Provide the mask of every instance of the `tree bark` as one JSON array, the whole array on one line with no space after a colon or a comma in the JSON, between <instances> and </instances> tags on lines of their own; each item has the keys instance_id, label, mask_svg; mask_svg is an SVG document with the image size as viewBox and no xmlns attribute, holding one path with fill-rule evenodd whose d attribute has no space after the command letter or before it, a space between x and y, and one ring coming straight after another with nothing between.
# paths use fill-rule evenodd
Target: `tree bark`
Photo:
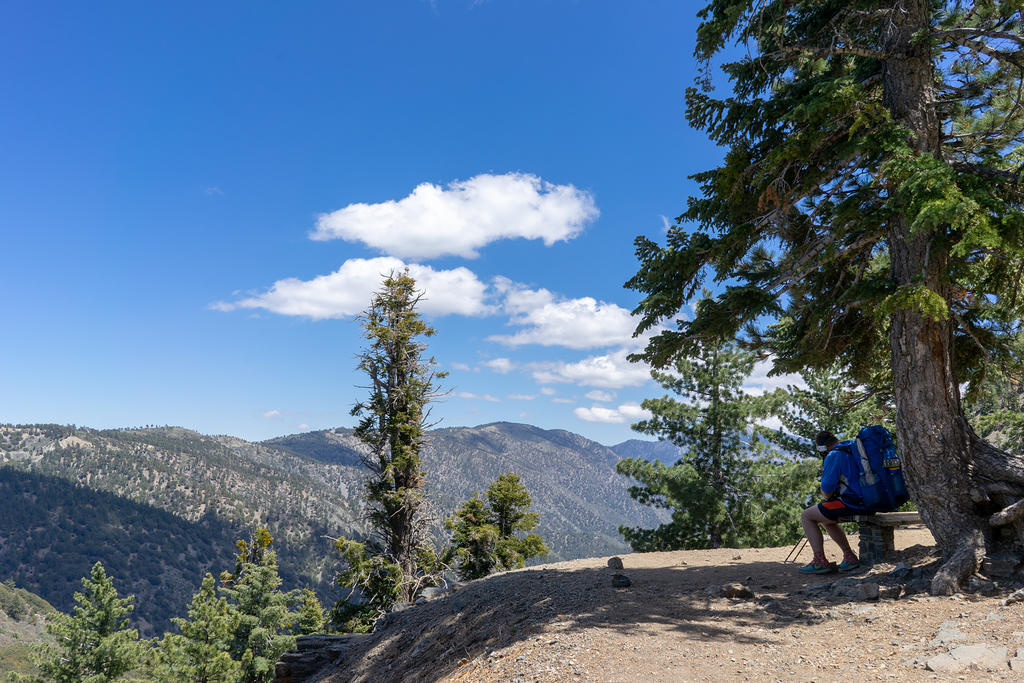
<instances>
[{"instance_id":1,"label":"tree bark","mask_svg":"<svg viewBox=\"0 0 1024 683\"><path fill-rule=\"evenodd\" d=\"M891 314L890 341L896 405L896 426L909 490L945 559L930 588L934 594L952 594L967 576L976 571L994 539L988 517L999 508L1000 501L971 495L980 486L996 482L1024 483L1024 466L999 450L981 442L970 427L963 413L953 353L953 319L934 320L915 309L902 309ZM896 5L885 35L885 52L896 56L886 61L884 72L884 102L894 119L910 130L910 144L915 154L941 157L941 125L934 103L934 65L927 40L914 42L913 36L928 30L931 14L928 0L904 0ZM892 281L896 287L922 284L950 301L949 285L945 278L950 248L949 236L943 230L912 234L906 216L895 213L888 226ZM889 186L891 195L899 188Z\"/></svg>"}]
</instances>

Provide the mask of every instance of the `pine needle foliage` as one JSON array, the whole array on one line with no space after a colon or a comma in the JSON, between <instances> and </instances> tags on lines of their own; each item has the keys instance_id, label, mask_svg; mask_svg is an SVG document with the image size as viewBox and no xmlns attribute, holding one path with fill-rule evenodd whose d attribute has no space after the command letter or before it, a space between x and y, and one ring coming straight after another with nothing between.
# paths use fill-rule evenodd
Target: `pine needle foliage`
<instances>
[{"instance_id":1,"label":"pine needle foliage","mask_svg":"<svg viewBox=\"0 0 1024 683\"><path fill-rule=\"evenodd\" d=\"M752 370L757 357L732 343L720 341L691 347L692 356L676 360L673 372L652 371L652 376L672 394L646 400L641 404L653 416L632 426L637 431L667 440L684 450L684 455L674 465L634 458L622 459L617 466L618 472L639 481L629 492L640 503L671 510L671 520L654 529L620 527L620 532L635 551L645 551L752 546L788 540L795 534L807 476L795 463L772 462L764 441L756 435L756 422L767 415L771 400L745 394L741 387Z\"/></svg>"},{"instance_id":2,"label":"pine needle foliage","mask_svg":"<svg viewBox=\"0 0 1024 683\"><path fill-rule=\"evenodd\" d=\"M240 662L232 659L228 652L240 623L240 614L229 605L225 597L218 596L214 577L207 572L198 591L192 598L187 619L177 618L171 619L181 632L165 634L151 655L150 673L153 680L177 683L233 683L238 680L241 673Z\"/></svg>"},{"instance_id":3,"label":"pine needle foliage","mask_svg":"<svg viewBox=\"0 0 1024 683\"><path fill-rule=\"evenodd\" d=\"M323 607L314 591L307 588L301 591L301 600L296 628L296 632L301 635L307 635L324 632L326 617Z\"/></svg>"},{"instance_id":4,"label":"pine needle foliage","mask_svg":"<svg viewBox=\"0 0 1024 683\"><path fill-rule=\"evenodd\" d=\"M133 597L120 598L114 585L101 563L96 562L88 577L82 579L82 591L74 594L75 606L71 615L56 613L50 616L46 629L55 642L43 646L36 652L35 663L43 676L17 679L42 682L51 681L58 683L103 683L120 679L139 665L143 650L138 638L138 631L129 627L128 616L133 608Z\"/></svg>"},{"instance_id":5,"label":"pine needle foliage","mask_svg":"<svg viewBox=\"0 0 1024 683\"><path fill-rule=\"evenodd\" d=\"M232 659L240 663L239 682L254 683L273 680L275 665L281 654L295 647L295 636L289 633L296 616L292 609L296 596L280 591L281 584L275 551L271 549L272 537L266 528L256 528L249 542L239 540L237 546L239 551L234 571L221 573L222 593L227 599L230 611L237 617L237 625L231 635L228 651Z\"/></svg>"},{"instance_id":6,"label":"pine needle foliage","mask_svg":"<svg viewBox=\"0 0 1024 683\"><path fill-rule=\"evenodd\" d=\"M440 395L436 382L447 374L436 370L436 360L426 356L427 347L423 340L435 334L416 309L423 295L406 271L388 275L360 318L366 343L359 356L358 368L369 378L369 396L354 407L352 414L360 418L354 433L370 451L361 460L370 473L365 496L371 533L365 540L339 539L335 544L345 566L336 580L354 591L336 607L334 621L341 621L343 629L366 630L398 602L413 602L421 589L440 582L441 562L428 539L424 507L422 451L430 424L429 402Z\"/></svg>"},{"instance_id":7,"label":"pine needle foliage","mask_svg":"<svg viewBox=\"0 0 1024 683\"><path fill-rule=\"evenodd\" d=\"M517 474L509 472L500 476L486 489L486 502L476 494L461 505L454 515L445 520L445 525L452 533L452 546L454 550L457 574L461 580L471 580L484 577L494 572L524 567L527 560L546 554L549 550L539 535L531 532L539 523L539 513L527 512L532 504L532 498Z\"/></svg>"},{"instance_id":8,"label":"pine needle foliage","mask_svg":"<svg viewBox=\"0 0 1024 683\"><path fill-rule=\"evenodd\" d=\"M959 380L975 391L992 363L1020 364L1021 356L1010 344L1024 312L1024 187L1021 183L1024 132L1022 7L1014 0L899 0L712 0L701 10L695 55L704 66L695 86L686 91L686 120L727 150L721 166L692 176L702 187L661 243L642 237L636 241L640 269L626 285L646 295L637 310L643 331L673 319L710 279L722 284L722 294L698 307L696 317L656 336L640 356L657 367L665 367L698 338L731 338L742 330L751 344L774 354L777 369L788 372L840 362L860 381L878 385L879 358L887 356L890 319L895 311L911 309L928 318L948 321ZM925 109L903 112L895 69L931 74L934 98ZM892 277L892 246L914 248L928 240L921 277ZM897 28L918 11L926 15L925 27L904 44ZM719 68L732 83L732 95L719 97L711 77ZM740 58L721 64L728 45L741 44Z\"/></svg>"}]
</instances>

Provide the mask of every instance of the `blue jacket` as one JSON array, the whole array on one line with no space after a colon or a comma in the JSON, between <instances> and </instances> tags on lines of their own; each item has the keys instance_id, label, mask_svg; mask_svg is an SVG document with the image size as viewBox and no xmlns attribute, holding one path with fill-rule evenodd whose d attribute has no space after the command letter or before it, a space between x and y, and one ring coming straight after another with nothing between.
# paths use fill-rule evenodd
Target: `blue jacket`
<instances>
[{"instance_id":1,"label":"blue jacket","mask_svg":"<svg viewBox=\"0 0 1024 683\"><path fill-rule=\"evenodd\" d=\"M863 508L863 493L860 483L860 468L855 460L856 446L856 441L846 441L838 443L826 456L821 481L821 490L831 498L838 496L848 507ZM850 452L846 452L845 448L849 448Z\"/></svg>"}]
</instances>

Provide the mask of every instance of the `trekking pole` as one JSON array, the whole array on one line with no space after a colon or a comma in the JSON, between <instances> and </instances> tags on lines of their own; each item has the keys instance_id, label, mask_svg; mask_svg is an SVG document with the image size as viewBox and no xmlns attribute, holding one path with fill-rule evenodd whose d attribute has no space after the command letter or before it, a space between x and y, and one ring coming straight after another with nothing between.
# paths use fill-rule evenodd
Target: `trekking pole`
<instances>
[{"instance_id":1,"label":"trekking pole","mask_svg":"<svg viewBox=\"0 0 1024 683\"><path fill-rule=\"evenodd\" d=\"M807 543L807 537L805 536L798 540L794 547L787 556L784 561L784 563L790 562L790 557L793 557L792 561L795 563L799 555L802 550L802 546Z\"/></svg>"}]
</instances>

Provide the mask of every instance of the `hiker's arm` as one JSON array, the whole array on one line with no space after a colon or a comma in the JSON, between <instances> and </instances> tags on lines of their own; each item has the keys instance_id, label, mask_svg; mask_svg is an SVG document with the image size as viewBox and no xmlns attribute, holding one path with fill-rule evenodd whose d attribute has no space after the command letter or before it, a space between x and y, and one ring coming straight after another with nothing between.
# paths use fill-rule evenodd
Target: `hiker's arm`
<instances>
[{"instance_id":1,"label":"hiker's arm","mask_svg":"<svg viewBox=\"0 0 1024 683\"><path fill-rule=\"evenodd\" d=\"M838 491L840 471L839 470L839 458L836 457L836 453L833 451L826 456L821 479L821 490L826 499L834 497Z\"/></svg>"}]
</instances>

